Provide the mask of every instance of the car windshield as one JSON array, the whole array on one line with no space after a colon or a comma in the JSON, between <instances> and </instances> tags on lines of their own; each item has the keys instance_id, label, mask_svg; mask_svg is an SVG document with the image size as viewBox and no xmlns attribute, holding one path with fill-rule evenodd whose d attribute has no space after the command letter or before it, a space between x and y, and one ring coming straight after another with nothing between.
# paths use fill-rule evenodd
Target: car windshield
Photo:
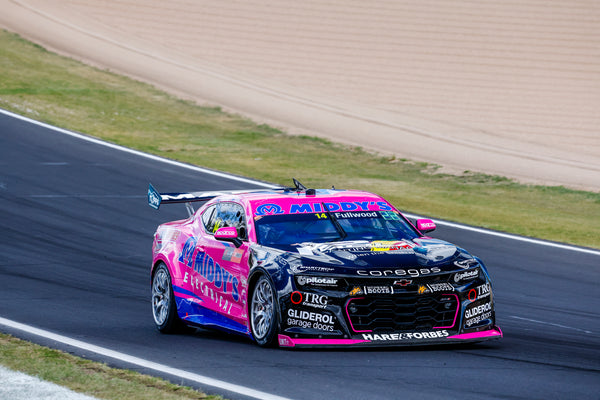
<instances>
[{"instance_id":1,"label":"car windshield","mask_svg":"<svg viewBox=\"0 0 600 400\"><path fill-rule=\"evenodd\" d=\"M314 242L319 243L346 240L398 240L407 239L411 240L420 236L416 230L412 227L396 211L367 211L363 212L344 212L288 214L261 216L255 222L258 243L267 246L286 249L295 244L306 242Z\"/></svg>"}]
</instances>

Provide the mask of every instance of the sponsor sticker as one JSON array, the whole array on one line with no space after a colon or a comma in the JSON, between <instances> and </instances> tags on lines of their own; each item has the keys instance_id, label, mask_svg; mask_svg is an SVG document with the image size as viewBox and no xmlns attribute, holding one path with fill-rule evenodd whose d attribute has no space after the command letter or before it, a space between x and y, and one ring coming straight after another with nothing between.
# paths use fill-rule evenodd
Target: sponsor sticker
<instances>
[{"instance_id":1,"label":"sponsor sticker","mask_svg":"<svg viewBox=\"0 0 600 400\"><path fill-rule=\"evenodd\" d=\"M327 307L328 303L328 297L324 295L320 295L315 293L302 292L298 291L293 291L290 296L290 299L293 304L323 309Z\"/></svg>"},{"instance_id":2,"label":"sponsor sticker","mask_svg":"<svg viewBox=\"0 0 600 400\"><path fill-rule=\"evenodd\" d=\"M420 332L402 333L380 334L362 334L363 340L376 341L390 341L413 340L422 340L443 338L449 336L448 330L438 330L440 331Z\"/></svg>"},{"instance_id":3,"label":"sponsor sticker","mask_svg":"<svg viewBox=\"0 0 600 400\"><path fill-rule=\"evenodd\" d=\"M373 211L374 212L352 212L338 213L334 213L334 216L338 219L360 218L377 218L377 212Z\"/></svg>"},{"instance_id":4,"label":"sponsor sticker","mask_svg":"<svg viewBox=\"0 0 600 400\"><path fill-rule=\"evenodd\" d=\"M378 251L384 251L388 252L389 251L410 250L406 253L411 253L414 246L407 242L403 241L375 241L371 243L371 251L375 252Z\"/></svg>"},{"instance_id":5,"label":"sponsor sticker","mask_svg":"<svg viewBox=\"0 0 600 400\"><path fill-rule=\"evenodd\" d=\"M480 299L489 297L491 292L491 287L490 283L486 283L484 284L479 286L475 288L475 289L477 293L477 297Z\"/></svg>"},{"instance_id":6,"label":"sponsor sticker","mask_svg":"<svg viewBox=\"0 0 600 400\"><path fill-rule=\"evenodd\" d=\"M391 286L365 286L364 289L364 294L368 295L373 294L393 294L393 287Z\"/></svg>"},{"instance_id":7,"label":"sponsor sticker","mask_svg":"<svg viewBox=\"0 0 600 400\"><path fill-rule=\"evenodd\" d=\"M470 308L465 311L465 320L464 324L467 328L477 324L491 318L492 310L492 306L490 302L479 305Z\"/></svg>"},{"instance_id":8,"label":"sponsor sticker","mask_svg":"<svg viewBox=\"0 0 600 400\"><path fill-rule=\"evenodd\" d=\"M433 267L431 268L421 268L385 270L357 270L357 274L363 276L404 276L417 277L422 275L426 275L441 272L441 269L437 267Z\"/></svg>"},{"instance_id":9,"label":"sponsor sticker","mask_svg":"<svg viewBox=\"0 0 600 400\"><path fill-rule=\"evenodd\" d=\"M443 283L435 283L423 285L420 285L418 289L418 294L424 294L440 292L453 292L454 288L451 284L446 282L441 282Z\"/></svg>"},{"instance_id":10,"label":"sponsor sticker","mask_svg":"<svg viewBox=\"0 0 600 400\"><path fill-rule=\"evenodd\" d=\"M149 185L147 200L148 198L148 204L153 208L157 210L159 209L161 201L161 197L160 195L152 185Z\"/></svg>"},{"instance_id":11,"label":"sponsor sticker","mask_svg":"<svg viewBox=\"0 0 600 400\"><path fill-rule=\"evenodd\" d=\"M302 265L294 268L296 272L304 272L308 271L321 272L330 272L334 271L334 268L329 267L313 266L306 266Z\"/></svg>"},{"instance_id":12,"label":"sponsor sticker","mask_svg":"<svg viewBox=\"0 0 600 400\"><path fill-rule=\"evenodd\" d=\"M268 204L263 204L257 207L256 209L255 216L273 215L281 214L285 213L281 206L277 204L266 203Z\"/></svg>"},{"instance_id":13,"label":"sponsor sticker","mask_svg":"<svg viewBox=\"0 0 600 400\"><path fill-rule=\"evenodd\" d=\"M465 318L470 318L481 315L487 312L487 311L491 311L491 303L488 302L481 305L476 306L470 308L465 311Z\"/></svg>"},{"instance_id":14,"label":"sponsor sticker","mask_svg":"<svg viewBox=\"0 0 600 400\"><path fill-rule=\"evenodd\" d=\"M215 292L213 288L217 289L217 293L230 294L236 302L240 299L239 282L238 278L218 263L200 247L196 247L196 239L192 237L188 238L177 261L191 270L191 277L195 279L194 283L189 283L197 290L199 285L205 297L209 292L212 299ZM219 304L224 302L219 297ZM185 275L188 276L187 270ZM185 284L187 282L184 277ZM227 307L228 310L232 307Z\"/></svg>"},{"instance_id":15,"label":"sponsor sticker","mask_svg":"<svg viewBox=\"0 0 600 400\"><path fill-rule=\"evenodd\" d=\"M297 326L303 328L308 328L331 332L334 330L335 319L332 315L316 312L311 312L303 310L299 310L291 308L287 311L288 317L286 322L288 326Z\"/></svg>"},{"instance_id":16,"label":"sponsor sticker","mask_svg":"<svg viewBox=\"0 0 600 400\"><path fill-rule=\"evenodd\" d=\"M383 219L388 220L401 220L401 219L397 212L391 211L382 211L380 213Z\"/></svg>"},{"instance_id":17,"label":"sponsor sticker","mask_svg":"<svg viewBox=\"0 0 600 400\"><path fill-rule=\"evenodd\" d=\"M222 259L225 261L230 261L234 263L240 263L243 255L243 250L234 248L232 247L227 247L224 252Z\"/></svg>"},{"instance_id":18,"label":"sponsor sticker","mask_svg":"<svg viewBox=\"0 0 600 400\"><path fill-rule=\"evenodd\" d=\"M329 277L307 276L301 275L296 276L297 283L301 286L309 285L313 286L337 287L339 279Z\"/></svg>"},{"instance_id":19,"label":"sponsor sticker","mask_svg":"<svg viewBox=\"0 0 600 400\"><path fill-rule=\"evenodd\" d=\"M458 283L472 280L478 277L479 275L479 268L462 272L457 272L454 276L454 282Z\"/></svg>"},{"instance_id":20,"label":"sponsor sticker","mask_svg":"<svg viewBox=\"0 0 600 400\"><path fill-rule=\"evenodd\" d=\"M352 213L348 213L353 211L360 212L367 212L364 214L369 214L374 211L392 211L392 207L385 201L347 201L349 202L325 203L326 209L323 208L321 203L308 203L292 204L283 208L280 204L269 203L258 206L255 211L255 216L273 215L280 214L300 214L309 213L336 212L351 215L345 218L357 218Z\"/></svg>"},{"instance_id":21,"label":"sponsor sticker","mask_svg":"<svg viewBox=\"0 0 600 400\"><path fill-rule=\"evenodd\" d=\"M454 265L463 269L468 269L473 266L477 265L478 263L476 260L472 259L468 259L466 260L456 261L455 260Z\"/></svg>"},{"instance_id":22,"label":"sponsor sticker","mask_svg":"<svg viewBox=\"0 0 600 400\"><path fill-rule=\"evenodd\" d=\"M349 295L352 296L363 295L364 293L360 286L355 286L350 290Z\"/></svg>"}]
</instances>

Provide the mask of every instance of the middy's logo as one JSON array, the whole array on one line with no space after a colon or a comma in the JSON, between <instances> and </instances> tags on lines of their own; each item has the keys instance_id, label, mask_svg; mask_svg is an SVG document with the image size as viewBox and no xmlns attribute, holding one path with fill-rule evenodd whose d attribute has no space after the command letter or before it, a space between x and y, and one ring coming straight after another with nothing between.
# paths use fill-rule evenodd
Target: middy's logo
<instances>
[{"instance_id":1,"label":"middy's logo","mask_svg":"<svg viewBox=\"0 0 600 400\"><path fill-rule=\"evenodd\" d=\"M284 212L283 210L279 205L275 204L264 204L258 207L257 207L255 215L257 216L270 215L279 214L283 214Z\"/></svg>"}]
</instances>

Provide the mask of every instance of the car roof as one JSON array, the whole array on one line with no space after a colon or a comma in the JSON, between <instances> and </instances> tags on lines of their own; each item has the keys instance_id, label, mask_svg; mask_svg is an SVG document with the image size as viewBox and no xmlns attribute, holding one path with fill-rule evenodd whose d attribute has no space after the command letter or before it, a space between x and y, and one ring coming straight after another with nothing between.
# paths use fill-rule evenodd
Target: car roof
<instances>
[{"instance_id":1,"label":"car roof","mask_svg":"<svg viewBox=\"0 0 600 400\"><path fill-rule=\"evenodd\" d=\"M387 211L396 210L393 206L380 196L369 192L352 190L318 189L311 189L307 190L263 191L246 192L220 196L216 197L210 204L217 202L232 201L242 203L247 210L255 216L281 214L294 214L313 213L329 211L334 212L363 211Z\"/></svg>"},{"instance_id":2,"label":"car roof","mask_svg":"<svg viewBox=\"0 0 600 400\"><path fill-rule=\"evenodd\" d=\"M221 196L218 196L219 200L223 200L227 198L231 199L235 198L252 203L266 201L288 201L292 199L317 200L339 200L345 198L355 198L360 197L364 198L383 199L374 193L364 191L354 190L324 189L310 189L299 191L292 190L288 191L270 191L266 190L254 191L250 191L242 193L229 194L225 193Z\"/></svg>"}]
</instances>

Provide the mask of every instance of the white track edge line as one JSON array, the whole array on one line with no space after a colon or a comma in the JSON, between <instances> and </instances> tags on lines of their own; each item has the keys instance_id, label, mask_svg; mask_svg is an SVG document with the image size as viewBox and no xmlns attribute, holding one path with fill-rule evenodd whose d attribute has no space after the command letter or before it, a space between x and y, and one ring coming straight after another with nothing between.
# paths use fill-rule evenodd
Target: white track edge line
<instances>
[{"instance_id":1,"label":"white track edge line","mask_svg":"<svg viewBox=\"0 0 600 400\"><path fill-rule=\"evenodd\" d=\"M268 188L277 188L278 186L265 183L203 168L168 159L128 148L88 136L44 123L32 119L0 108L0 113L18 119L55 131L97 144L143 157L200 172L241 182L262 186ZM516 235L493 231L450 222L440 221L435 221L437 224L493 236L545 246L600 256L600 250L589 249L563 244L550 242L539 239L528 238ZM410 218L422 218L421 216L410 214L403 214Z\"/></svg>"},{"instance_id":2,"label":"white track edge line","mask_svg":"<svg viewBox=\"0 0 600 400\"><path fill-rule=\"evenodd\" d=\"M258 399L265 400L291 400L291 399L271 394L243 386L230 383L183 370L175 368L140 358L105 348L57 334L28 325L0 317L0 324L14 329L38 336L73 347L84 350L141 367L164 373L199 383L200 384L220 389Z\"/></svg>"},{"instance_id":3,"label":"white track edge line","mask_svg":"<svg viewBox=\"0 0 600 400\"><path fill-rule=\"evenodd\" d=\"M268 188L278 188L279 186L253 180L224 173L191 165L150 154L146 153L108 142L79 133L71 131L28 118L0 108L0 113L4 114L11 117L61 133L107 147L143 157L196 171L224 178L254 185L262 186Z\"/></svg>"},{"instance_id":4,"label":"white track edge line","mask_svg":"<svg viewBox=\"0 0 600 400\"><path fill-rule=\"evenodd\" d=\"M552 247L565 250L569 250L584 253L600 256L600 251L598 250L583 248L570 245L551 242L539 239L531 238L500 232L455 223L443 221L433 220L436 224L478 233L519 241L525 242L538 245ZM419 219L426 217L412 214L403 213L403 215L409 218Z\"/></svg>"}]
</instances>

